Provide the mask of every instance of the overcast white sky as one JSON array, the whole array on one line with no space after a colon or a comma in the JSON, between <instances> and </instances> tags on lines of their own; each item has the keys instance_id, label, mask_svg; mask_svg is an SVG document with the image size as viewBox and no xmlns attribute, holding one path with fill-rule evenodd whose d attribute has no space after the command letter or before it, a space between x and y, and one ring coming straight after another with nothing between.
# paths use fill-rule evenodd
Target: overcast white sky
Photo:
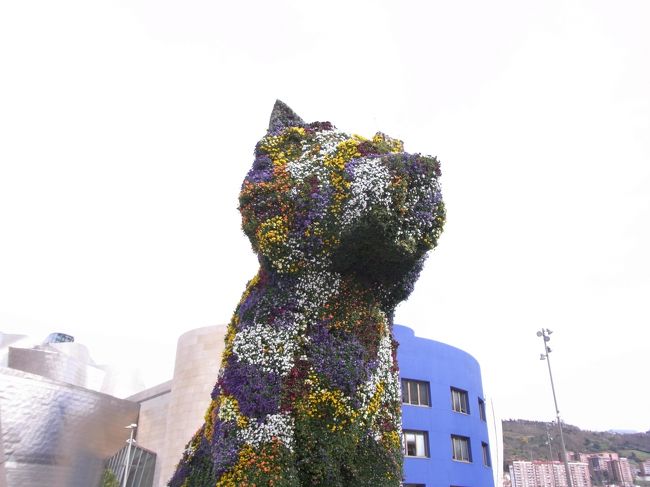
<instances>
[{"instance_id":1,"label":"overcast white sky","mask_svg":"<svg viewBox=\"0 0 650 487\"><path fill-rule=\"evenodd\" d=\"M141 369L149 386L171 377L177 336L192 328L226 322L258 265L240 228L237 200L240 184L251 164L254 144L264 133L275 98L283 99L308 121L329 120L343 130L370 136L378 129L405 140L407 150L439 156L449 219L438 248L431 256L411 298L399 307L395 321L414 327L417 333L467 350L481 362L485 391L504 418L552 420L554 413L546 366L538 358L543 346L534 333L543 326L555 330L550 345L560 408L566 422L590 429L626 428L649 431L650 263L650 3L646 1L326 1L227 2L195 0L9 1L0 3L0 331L43 337L51 331L65 331L89 346L97 361L129 363Z\"/></svg>"}]
</instances>

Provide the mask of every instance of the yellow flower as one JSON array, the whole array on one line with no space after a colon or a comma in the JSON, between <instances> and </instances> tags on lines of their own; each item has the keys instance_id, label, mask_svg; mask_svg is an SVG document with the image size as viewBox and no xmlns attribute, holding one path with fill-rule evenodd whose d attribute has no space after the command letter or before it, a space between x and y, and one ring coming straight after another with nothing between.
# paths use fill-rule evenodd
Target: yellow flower
<instances>
[{"instance_id":1,"label":"yellow flower","mask_svg":"<svg viewBox=\"0 0 650 487\"><path fill-rule=\"evenodd\" d=\"M261 252L268 255L272 248L280 246L288 238L288 231L287 216L275 216L263 222L259 227L257 231L258 244Z\"/></svg>"},{"instance_id":2,"label":"yellow flower","mask_svg":"<svg viewBox=\"0 0 650 487\"><path fill-rule=\"evenodd\" d=\"M402 141L397 139L392 138L380 132L379 132L374 135L372 140L375 145L379 148L388 152L393 153L397 153L404 152L404 145Z\"/></svg>"}]
</instances>

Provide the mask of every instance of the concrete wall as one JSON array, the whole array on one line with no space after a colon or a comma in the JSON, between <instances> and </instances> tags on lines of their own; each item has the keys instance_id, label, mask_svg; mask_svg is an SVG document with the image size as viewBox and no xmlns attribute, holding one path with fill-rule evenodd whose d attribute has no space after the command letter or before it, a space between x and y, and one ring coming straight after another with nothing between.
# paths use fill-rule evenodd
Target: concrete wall
<instances>
[{"instance_id":1,"label":"concrete wall","mask_svg":"<svg viewBox=\"0 0 650 487\"><path fill-rule=\"evenodd\" d=\"M130 397L129 400L140 403L140 414L138 419L137 440L137 445L157 453L157 457L152 485L156 486L160 485L160 471L162 459L158 452L162 452L165 447L167 428L167 422L172 382L171 380Z\"/></svg>"},{"instance_id":2,"label":"concrete wall","mask_svg":"<svg viewBox=\"0 0 650 487\"><path fill-rule=\"evenodd\" d=\"M187 443L204 421L204 416L210 401L210 395L216 382L223 352L226 329L225 324L192 330L182 335L178 341L175 363L174 375L171 381L130 397L129 399L140 403L142 408L137 437L139 445L156 452L158 459L153 487L164 486L173 474Z\"/></svg>"}]
</instances>

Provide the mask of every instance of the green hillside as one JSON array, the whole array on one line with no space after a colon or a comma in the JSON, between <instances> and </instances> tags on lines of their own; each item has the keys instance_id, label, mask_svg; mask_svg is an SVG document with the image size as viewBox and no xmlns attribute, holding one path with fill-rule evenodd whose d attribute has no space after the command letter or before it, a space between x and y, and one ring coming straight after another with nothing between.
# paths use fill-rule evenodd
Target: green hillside
<instances>
[{"instance_id":1,"label":"green hillside","mask_svg":"<svg viewBox=\"0 0 650 487\"><path fill-rule=\"evenodd\" d=\"M560 444L557 424L524 420L505 420L503 424L504 456L505 467L514 460L529 460L533 459L548 460L550 455L549 447L547 443L547 425L552 436L551 447L555 459L559 459ZM650 432L621 434L608 432L598 432L582 430L574 426L563 424L563 429L567 451L572 451L586 453L605 451L615 452L622 456L626 457L635 463L650 458Z\"/></svg>"}]
</instances>

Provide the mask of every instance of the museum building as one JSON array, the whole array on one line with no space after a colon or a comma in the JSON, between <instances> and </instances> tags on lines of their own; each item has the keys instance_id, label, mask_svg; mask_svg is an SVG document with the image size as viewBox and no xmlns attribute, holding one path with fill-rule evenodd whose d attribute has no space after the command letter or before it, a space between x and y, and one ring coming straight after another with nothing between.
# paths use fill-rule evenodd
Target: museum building
<instances>
[{"instance_id":1,"label":"museum building","mask_svg":"<svg viewBox=\"0 0 650 487\"><path fill-rule=\"evenodd\" d=\"M14 336L0 335L0 433L0 486L24 485L83 486L95 485L104 469L110 469L122 485L127 455L129 467L127 487L163 487L171 476L187 442L204 421L204 415L219 368L226 328L222 325L190 330L178 339L174 372L171 380L122 399L115 397L114 385L88 357L84 346L59 338L35 347L19 345ZM403 413L404 487L491 487L501 484L493 480L493 472L500 472L501 441L488 441L488 430L493 438L498 438L497 424L483 394L479 364L472 356L461 350L433 340L417 337L412 329L395 324L402 391ZM130 448L125 443L131 423L137 424L134 445Z\"/></svg>"},{"instance_id":2,"label":"museum building","mask_svg":"<svg viewBox=\"0 0 650 487\"><path fill-rule=\"evenodd\" d=\"M94 487L98 485L107 459L121 449L128 437L128 431L123 427L137 421L140 407L137 403L117 397L140 387L137 377L126 377L118 371L95 364L85 346L75 342L71 336L60 333L51 334L43 343L35 343L27 336L0 333L0 487ZM142 487L152 486L154 454L148 451L144 456L139 453L138 459L149 459L150 468L148 477L139 462L132 462L133 468L143 480Z\"/></svg>"}]
</instances>

